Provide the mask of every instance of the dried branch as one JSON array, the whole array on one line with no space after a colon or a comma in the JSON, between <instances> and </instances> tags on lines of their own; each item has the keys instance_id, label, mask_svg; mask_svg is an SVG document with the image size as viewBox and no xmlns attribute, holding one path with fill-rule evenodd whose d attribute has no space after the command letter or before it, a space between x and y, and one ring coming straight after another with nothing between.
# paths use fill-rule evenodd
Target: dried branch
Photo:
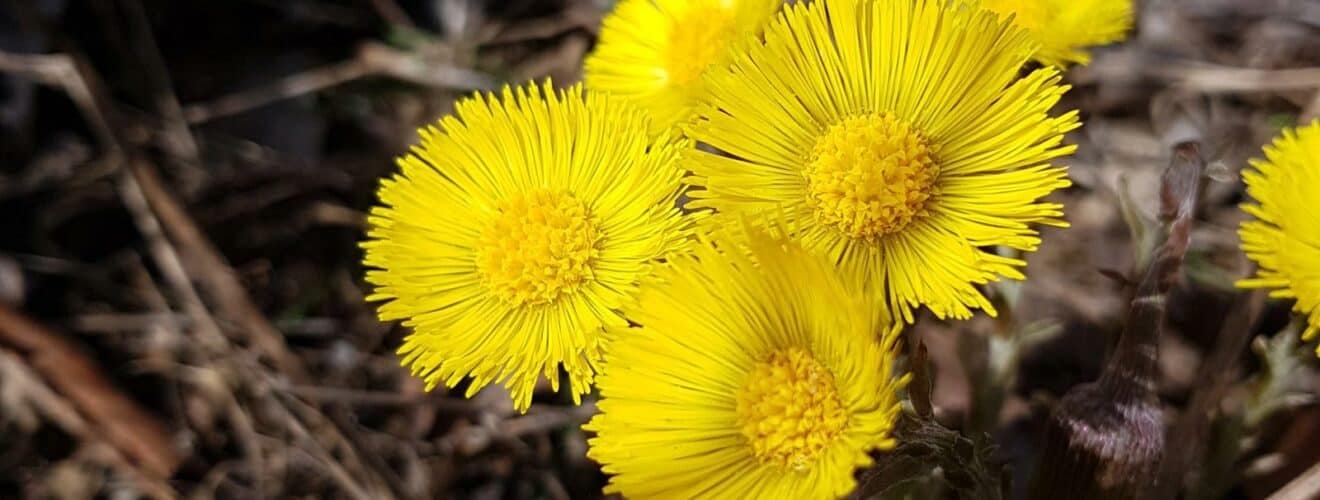
<instances>
[{"instance_id":1,"label":"dried branch","mask_svg":"<svg viewBox=\"0 0 1320 500\"><path fill-rule=\"evenodd\" d=\"M1318 463L1266 499L1269 500L1306 500L1320 497L1320 463Z\"/></svg>"},{"instance_id":2,"label":"dried branch","mask_svg":"<svg viewBox=\"0 0 1320 500\"><path fill-rule=\"evenodd\" d=\"M82 443L82 449L91 452L89 457L92 461L107 466L133 481L145 497L165 500L179 497L176 491L162 478L155 477L134 464L118 449L105 442L103 436L97 432L68 400L57 393L19 357L5 349L0 349L0 378L6 387L15 388L19 397L65 432L79 439Z\"/></svg>"},{"instance_id":3,"label":"dried branch","mask_svg":"<svg viewBox=\"0 0 1320 500\"><path fill-rule=\"evenodd\" d=\"M127 31L132 34L130 38L134 53L131 57L143 67L144 80L150 85L153 94L155 107L163 121L166 141L162 141L171 154L187 161L194 169L200 161L200 151L196 139L183 115L181 104L174 90L174 86L157 42L153 34L150 22L141 0L126 0L121 2L127 12L124 17L128 20Z\"/></svg>"},{"instance_id":4,"label":"dried branch","mask_svg":"<svg viewBox=\"0 0 1320 500\"><path fill-rule=\"evenodd\" d=\"M272 83L241 91L208 102L189 104L183 108L183 115L190 124L197 124L251 110L279 101L312 93L370 76L385 76L422 86L466 90L490 89L497 85L493 77L471 70L454 66L419 53L400 51L375 42L367 42L361 46L356 56L347 60L288 76Z\"/></svg>"},{"instance_id":5,"label":"dried branch","mask_svg":"<svg viewBox=\"0 0 1320 500\"><path fill-rule=\"evenodd\" d=\"M264 494L263 479L283 467L279 455L294 447L314 458L343 492L354 498L395 498L382 474L364 465L363 454L320 410L277 389L289 383L306 383L309 378L299 359L288 350L281 335L250 299L237 276L160 179L129 132L138 124L122 116L96 73L72 42L48 26L48 35L62 39L62 54L31 56L0 53L0 71L9 71L65 90L100 140L103 163L119 174L120 198L131 213L156 265L188 320L186 324L159 324L159 331L180 337L174 341L181 363L172 366L185 374L203 407L219 403L237 435L257 496ZM91 397L107 388L82 379L95 380L96 371L77 364L76 350L43 347L28 336L0 339L0 347L11 344L29 360L7 365L30 365L79 408L77 412L58 411L58 405L51 403L42 412L85 445L107 448L137 465L125 468L128 474L144 477L143 490L162 498L175 496L163 479L171 474L179 461L146 455L143 449L162 450L161 438L125 437L127 425L149 426L153 420ZM292 441L274 449L259 442L259 433ZM171 313L163 295L153 302L160 314ZM3 363L12 356L0 348L0 367L13 372ZM171 93L165 79L153 91ZM182 133L187 127L174 115L176 130ZM153 49L154 42L145 39L139 49ZM75 419L81 413L97 416L82 416L88 423Z\"/></svg>"},{"instance_id":6,"label":"dried branch","mask_svg":"<svg viewBox=\"0 0 1320 500\"><path fill-rule=\"evenodd\" d=\"M129 176L125 176L125 184L139 189L166 236L178 249L178 255L189 276L195 278L212 298L221 316L238 325L237 330L267 359L297 382L307 381L308 376L299 359L289 352L282 335L251 300L233 270L187 214L179 202L166 189L152 168L143 161L133 161L128 166Z\"/></svg>"},{"instance_id":7,"label":"dried branch","mask_svg":"<svg viewBox=\"0 0 1320 500\"><path fill-rule=\"evenodd\" d=\"M1148 75L1166 81L1179 88L1204 93L1265 92L1320 88L1320 68L1294 68L1269 70L1167 60L1156 63L1140 65Z\"/></svg>"},{"instance_id":8,"label":"dried branch","mask_svg":"<svg viewBox=\"0 0 1320 500\"><path fill-rule=\"evenodd\" d=\"M66 397L86 420L91 432L101 437L127 457L149 477L163 479L171 476L181 461L163 424L106 381L106 377L96 363L61 336L3 305L0 305L0 346L16 351L50 385Z\"/></svg>"},{"instance_id":9,"label":"dried branch","mask_svg":"<svg viewBox=\"0 0 1320 500\"><path fill-rule=\"evenodd\" d=\"M105 100L103 88L99 81L88 77L81 69L86 66L72 56L65 54L22 55L0 51L0 72L8 72L50 86L61 88L69 97L83 114L106 156L114 157L122 153L122 141L119 135L122 131L111 126L112 118L107 115L107 107L101 104Z\"/></svg>"}]
</instances>

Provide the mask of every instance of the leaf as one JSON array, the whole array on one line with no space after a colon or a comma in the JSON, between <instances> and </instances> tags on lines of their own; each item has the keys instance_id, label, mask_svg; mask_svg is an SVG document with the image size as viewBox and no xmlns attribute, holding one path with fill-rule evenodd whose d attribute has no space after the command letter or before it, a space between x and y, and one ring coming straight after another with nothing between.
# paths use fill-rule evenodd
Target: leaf
<instances>
[{"instance_id":1,"label":"leaf","mask_svg":"<svg viewBox=\"0 0 1320 500\"><path fill-rule=\"evenodd\" d=\"M1251 389L1251 397L1248 401L1245 414L1246 427L1253 429L1276 412L1310 402L1313 396L1292 391L1294 379L1303 365L1302 358L1310 354L1300 352L1298 336L1301 325L1295 322L1270 338L1258 337L1252 342L1252 348L1262 365L1261 371L1249 382Z\"/></svg>"},{"instance_id":2,"label":"leaf","mask_svg":"<svg viewBox=\"0 0 1320 500\"><path fill-rule=\"evenodd\" d=\"M1004 467L992 459L995 447L987 435L973 440L930 419L924 419L905 412L900 418L894 434L899 443L895 449L877 456L874 467L861 473L853 498L931 498L942 489L952 494L939 497L993 500L1005 498L1003 491L1008 485L1002 482Z\"/></svg>"},{"instance_id":3,"label":"leaf","mask_svg":"<svg viewBox=\"0 0 1320 500\"><path fill-rule=\"evenodd\" d=\"M1118 188L1117 192L1121 215L1129 231L1133 246L1134 256L1134 269L1145 269L1153 255L1155 248L1159 243L1161 232L1156 225L1156 221L1145 215L1132 197L1128 177L1124 175L1118 178Z\"/></svg>"}]
</instances>

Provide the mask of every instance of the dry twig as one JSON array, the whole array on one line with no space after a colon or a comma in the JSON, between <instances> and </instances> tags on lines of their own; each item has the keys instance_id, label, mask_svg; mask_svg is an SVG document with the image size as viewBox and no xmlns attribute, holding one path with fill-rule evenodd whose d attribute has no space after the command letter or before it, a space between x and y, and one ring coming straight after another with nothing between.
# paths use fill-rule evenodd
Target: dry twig
<instances>
[{"instance_id":1,"label":"dry twig","mask_svg":"<svg viewBox=\"0 0 1320 500\"><path fill-rule=\"evenodd\" d=\"M1308 500L1320 497L1320 463L1317 463L1278 491L1269 496L1267 500Z\"/></svg>"},{"instance_id":2,"label":"dry twig","mask_svg":"<svg viewBox=\"0 0 1320 500\"><path fill-rule=\"evenodd\" d=\"M43 415L61 429L80 440L84 449L93 452L88 454L94 461L105 465L131 479L146 497L157 499L174 499L178 495L163 479L145 471L131 462L130 458L104 440L70 402L50 387L20 358L4 349L0 349L0 378L9 387L17 388L21 398L34 407Z\"/></svg>"},{"instance_id":3,"label":"dry twig","mask_svg":"<svg viewBox=\"0 0 1320 500\"><path fill-rule=\"evenodd\" d=\"M1296 68L1268 70L1176 61L1163 61L1157 64L1149 64L1141 66L1149 75L1168 82L1180 88L1205 93L1264 92L1320 88L1320 68Z\"/></svg>"},{"instance_id":4,"label":"dry twig","mask_svg":"<svg viewBox=\"0 0 1320 500\"><path fill-rule=\"evenodd\" d=\"M427 87L473 90L489 89L496 85L492 77L468 69L456 67L418 53L403 52L375 42L367 42L362 45L356 56L350 59L289 76L267 85L241 91L208 102L189 104L183 108L183 115L189 123L197 124L251 110L279 101L312 93L370 76L384 76Z\"/></svg>"},{"instance_id":5,"label":"dry twig","mask_svg":"<svg viewBox=\"0 0 1320 500\"><path fill-rule=\"evenodd\" d=\"M190 218L179 203L166 189L150 166L140 160L128 164L129 176L124 176L124 185L127 193L134 189L139 190L168 238L179 248L178 255L188 275L198 280L214 301L222 317L238 325L237 330L285 374L298 381L307 380L307 374L300 361L288 351L281 334L252 302L233 270Z\"/></svg>"},{"instance_id":6,"label":"dry twig","mask_svg":"<svg viewBox=\"0 0 1320 500\"><path fill-rule=\"evenodd\" d=\"M71 402L86 419L89 432L102 437L138 466L146 476L157 479L167 478L173 474L181 460L162 424L108 382L97 364L59 335L0 304L0 345L21 353L22 359Z\"/></svg>"}]
</instances>

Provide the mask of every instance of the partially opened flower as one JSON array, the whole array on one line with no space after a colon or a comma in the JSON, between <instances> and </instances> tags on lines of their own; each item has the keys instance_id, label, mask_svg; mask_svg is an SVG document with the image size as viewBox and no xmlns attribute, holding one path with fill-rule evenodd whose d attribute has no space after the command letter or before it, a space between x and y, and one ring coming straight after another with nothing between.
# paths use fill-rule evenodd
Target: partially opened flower
<instances>
[{"instance_id":1,"label":"partially opened flower","mask_svg":"<svg viewBox=\"0 0 1320 500\"><path fill-rule=\"evenodd\" d=\"M603 21L598 46L585 62L585 82L589 89L607 91L630 100L649 111L654 118L653 130L658 132L673 126L688 118L696 95L700 92L700 77L709 68L722 66L731 59L731 49L749 37L755 37L782 4L784 0L622 0Z\"/></svg>"},{"instance_id":2,"label":"partially opened flower","mask_svg":"<svg viewBox=\"0 0 1320 500\"><path fill-rule=\"evenodd\" d=\"M1308 316L1308 325L1302 337L1307 340L1314 339L1320 331L1320 204L1320 128L1320 120L1307 126L1287 130L1269 146L1264 147L1265 159L1251 161L1252 170L1243 171L1248 196L1253 199L1241 207L1255 219L1243 222L1239 230L1243 250L1259 267L1256 277L1238 282L1242 288L1271 288L1270 297L1295 299L1294 312Z\"/></svg>"},{"instance_id":3,"label":"partially opened flower","mask_svg":"<svg viewBox=\"0 0 1320 500\"><path fill-rule=\"evenodd\" d=\"M548 82L459 101L454 114L421 131L422 142L398 161L401 172L381 183L380 206L372 208L366 249L367 280L377 288L369 300L387 301L378 308L383 320L401 319L414 330L398 352L431 389L441 383L451 387L470 376L469 396L493 381L509 387L517 409L527 410L536 381L543 374L557 391L560 365L566 370L574 399L588 391L606 338L603 328L628 324L616 309L634 295L638 281L649 273L653 261L684 245L690 229L675 207L682 171L676 162L683 141L649 138L646 114L620 101L574 87L557 93Z\"/></svg>"},{"instance_id":4,"label":"partially opened flower","mask_svg":"<svg viewBox=\"0 0 1320 500\"><path fill-rule=\"evenodd\" d=\"M1062 67L1071 64L1087 64L1091 60L1087 48L1121 41L1133 24L1133 0L981 0L981 5L1004 16L1013 15L1015 24L1028 30L1040 47L1034 58L1043 64Z\"/></svg>"},{"instance_id":5,"label":"partially opened flower","mask_svg":"<svg viewBox=\"0 0 1320 500\"><path fill-rule=\"evenodd\" d=\"M899 411L898 392L908 379L893 372L898 329L876 320L861 289L849 285L832 264L796 245L755 230L705 235L692 254L679 257L657 271L655 281L646 283L628 316L643 326L611 343L599 381L599 413L585 428L598 434L590 440L588 454L612 476L606 490L632 498L747 498L784 499L837 498L855 488L854 469L872 463L868 451L890 449L896 444L891 434Z\"/></svg>"},{"instance_id":6,"label":"partially opened flower","mask_svg":"<svg viewBox=\"0 0 1320 500\"><path fill-rule=\"evenodd\" d=\"M998 255L989 247L999 245L1024 251L1034 250L1040 241L1033 223L1064 226L1060 204L1038 201L1055 190L1070 185L1064 168L1048 164L1051 159L1071 153L1075 147L1061 145L1064 133L1079 126L1076 112L1049 115L1065 89L1055 68L1042 68L1020 79L1017 72L1035 47L1026 33L987 11L966 9L947 1L819 0L794 6L766 29L765 43L754 45L727 70L709 74L707 99L690 131L691 137L726 153L718 154L693 148L687 165L694 173L693 207L712 207L727 215L709 221L775 209L794 240L865 278L870 293L886 297L892 310L911 323L912 309L924 305L940 317L969 318L972 307L995 311L976 286L1005 277L1021 279L1022 260Z\"/></svg>"}]
</instances>

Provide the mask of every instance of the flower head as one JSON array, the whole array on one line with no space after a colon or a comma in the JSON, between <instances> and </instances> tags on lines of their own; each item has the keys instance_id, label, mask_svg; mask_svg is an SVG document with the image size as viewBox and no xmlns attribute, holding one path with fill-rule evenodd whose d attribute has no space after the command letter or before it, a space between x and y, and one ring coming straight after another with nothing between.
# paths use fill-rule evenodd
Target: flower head
<instances>
[{"instance_id":1,"label":"flower head","mask_svg":"<svg viewBox=\"0 0 1320 500\"><path fill-rule=\"evenodd\" d=\"M981 5L1003 16L1013 15L1015 24L1029 31L1032 37L1039 45L1039 50L1033 58L1043 64L1063 67L1072 64L1087 64L1091 60L1087 48L1121 41L1133 24L1133 0L981 0Z\"/></svg>"},{"instance_id":2,"label":"flower head","mask_svg":"<svg viewBox=\"0 0 1320 500\"><path fill-rule=\"evenodd\" d=\"M693 207L713 207L725 215L708 219L715 222L774 208L793 239L863 277L870 292L887 298L891 309L910 322L913 308L924 305L940 317L969 318L972 308L995 310L975 286L1006 277L1021 279L1022 260L998 255L983 247L999 245L1024 251L1034 250L1040 241L1033 223L1063 226L1061 205L1037 200L1069 184L1065 169L1047 164L1051 159L1071 153L1074 147L1061 145L1064 133L1079 126L1075 111L1052 117L1049 112L1065 90L1056 68L1042 68L1021 79L1017 73L1034 48L1026 33L986 11L965 9L945 1L819 0L790 7L765 33L765 44L753 46L727 69L708 75L708 96L690 130L690 136L726 154L690 149L687 165L693 172Z\"/></svg>"},{"instance_id":3,"label":"flower head","mask_svg":"<svg viewBox=\"0 0 1320 500\"><path fill-rule=\"evenodd\" d=\"M1247 288L1271 288L1270 297L1295 299L1294 311L1308 316L1308 326L1303 335L1306 340L1314 339L1320 331L1320 208L1316 205L1320 197L1320 120L1294 130L1287 130L1269 146L1264 147L1265 159L1251 160L1252 170L1243 171L1248 196L1254 201L1242 204L1243 210L1255 218L1242 223L1239 230L1243 250L1259 267L1255 278L1240 281L1237 285Z\"/></svg>"},{"instance_id":4,"label":"flower head","mask_svg":"<svg viewBox=\"0 0 1320 500\"><path fill-rule=\"evenodd\" d=\"M538 376L544 375L557 391L560 365L566 370L575 401L589 389L606 336L602 328L627 325L616 309L633 296L639 279L649 274L652 262L685 245L690 226L675 207L682 171L676 162L684 141L649 137L646 114L620 101L575 87L556 93L548 82L459 101L455 114L421 131L421 143L398 161L401 172L382 182L379 206L372 208L366 249L367 280L376 287L369 300L386 302L378 308L382 320L401 319L414 330L399 350L404 362L432 388L441 383L451 387L470 375L469 396L493 381L508 386L518 409L526 411Z\"/></svg>"},{"instance_id":5,"label":"flower head","mask_svg":"<svg viewBox=\"0 0 1320 500\"><path fill-rule=\"evenodd\" d=\"M899 411L898 392L908 379L893 374L898 328L877 321L860 289L847 283L834 266L794 244L752 229L705 235L690 255L680 256L656 272L656 280L646 283L628 316L643 325L611 344L599 382L599 414L584 428L596 432L587 454L613 475L606 490L632 498L837 498L854 489L854 468L872 463L868 451L890 449L896 443L890 435Z\"/></svg>"},{"instance_id":6,"label":"flower head","mask_svg":"<svg viewBox=\"0 0 1320 500\"><path fill-rule=\"evenodd\" d=\"M731 57L731 48L756 35L782 4L782 0L622 0L603 22L597 48L585 61L585 82L589 89L607 91L635 102L653 115L653 131L665 130L689 118L695 96L700 92L701 76L709 69L727 64Z\"/></svg>"}]
</instances>

